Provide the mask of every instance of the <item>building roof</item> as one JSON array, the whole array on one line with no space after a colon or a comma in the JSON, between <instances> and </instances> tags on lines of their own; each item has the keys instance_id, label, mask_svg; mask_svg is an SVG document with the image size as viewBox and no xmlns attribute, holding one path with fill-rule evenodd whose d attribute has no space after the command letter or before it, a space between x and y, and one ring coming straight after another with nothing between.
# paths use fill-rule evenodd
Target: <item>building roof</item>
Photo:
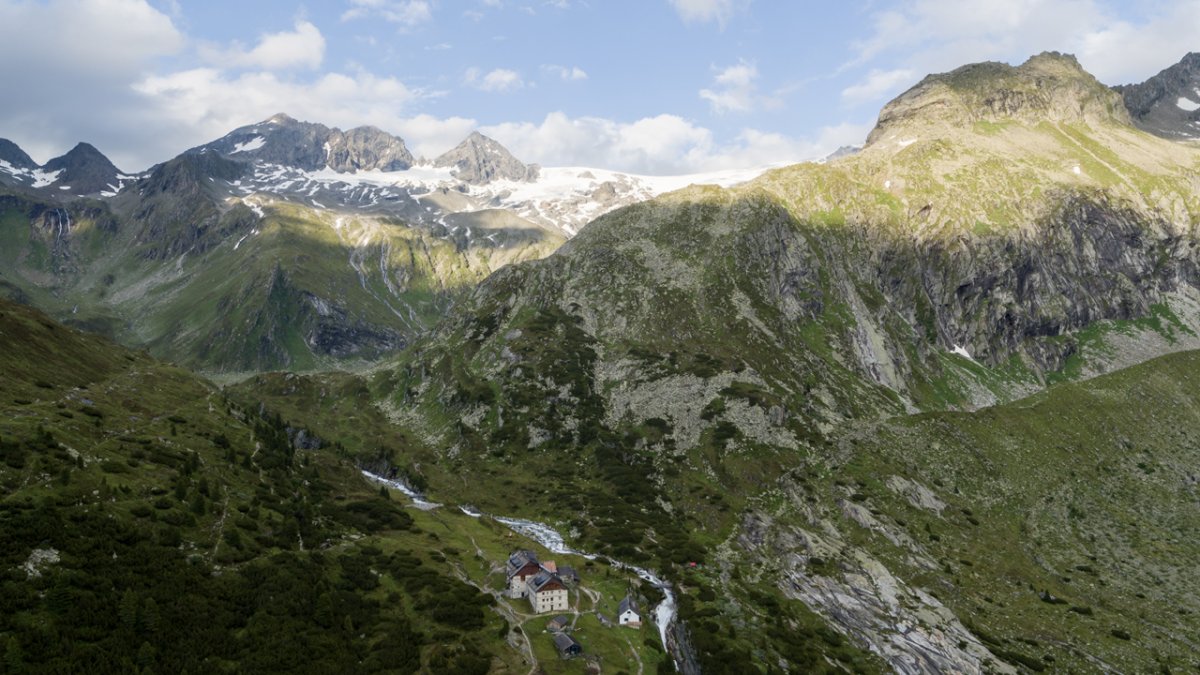
<instances>
[{"instance_id":1,"label":"building roof","mask_svg":"<svg viewBox=\"0 0 1200 675\"><path fill-rule=\"evenodd\" d=\"M510 570L515 568L518 569L530 562L538 563L538 559L535 552L527 550L519 550L511 553L508 559L507 565Z\"/></svg>"},{"instance_id":2,"label":"building roof","mask_svg":"<svg viewBox=\"0 0 1200 675\"><path fill-rule=\"evenodd\" d=\"M530 591L534 593L540 592L543 590L555 590L565 588L561 579L557 575L545 570L542 570L531 578L526 581L527 585Z\"/></svg>"},{"instance_id":3,"label":"building roof","mask_svg":"<svg viewBox=\"0 0 1200 675\"><path fill-rule=\"evenodd\" d=\"M560 628L564 627L570 623L570 619L565 615L560 615L555 617L548 622L548 626L552 628Z\"/></svg>"},{"instance_id":4,"label":"building roof","mask_svg":"<svg viewBox=\"0 0 1200 675\"><path fill-rule=\"evenodd\" d=\"M507 578L510 579L515 575L527 568L539 566L537 556L534 552L526 550L521 550L511 554L506 565L506 570Z\"/></svg>"},{"instance_id":5,"label":"building roof","mask_svg":"<svg viewBox=\"0 0 1200 675\"><path fill-rule=\"evenodd\" d=\"M635 613L639 613L636 603L631 596L628 595L620 601L618 611L618 616L625 613L626 611L631 610Z\"/></svg>"},{"instance_id":6,"label":"building roof","mask_svg":"<svg viewBox=\"0 0 1200 675\"><path fill-rule=\"evenodd\" d=\"M565 579L573 579L578 580L579 576L577 572L573 567L564 565L558 568L558 572L559 576Z\"/></svg>"},{"instance_id":7,"label":"building roof","mask_svg":"<svg viewBox=\"0 0 1200 675\"><path fill-rule=\"evenodd\" d=\"M558 571L555 561L546 561L541 564L543 569L548 571L552 573L557 573Z\"/></svg>"},{"instance_id":8,"label":"building roof","mask_svg":"<svg viewBox=\"0 0 1200 675\"><path fill-rule=\"evenodd\" d=\"M582 646L570 636L564 633L555 633L553 636L553 640L560 653L566 653L570 650L574 649L582 652Z\"/></svg>"}]
</instances>

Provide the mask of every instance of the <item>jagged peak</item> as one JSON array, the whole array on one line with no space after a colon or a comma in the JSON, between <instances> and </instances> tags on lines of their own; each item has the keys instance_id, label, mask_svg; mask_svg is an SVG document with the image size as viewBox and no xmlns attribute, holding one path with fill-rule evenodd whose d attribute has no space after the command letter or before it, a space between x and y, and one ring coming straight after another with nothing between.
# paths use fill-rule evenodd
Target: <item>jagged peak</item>
<instances>
[{"instance_id":1,"label":"jagged peak","mask_svg":"<svg viewBox=\"0 0 1200 675\"><path fill-rule=\"evenodd\" d=\"M477 184L485 184L494 180L535 181L541 168L535 164L524 164L500 143L476 130L471 132L465 139L454 148L433 160L432 164L436 167L452 167L456 177L467 182Z\"/></svg>"},{"instance_id":2,"label":"jagged peak","mask_svg":"<svg viewBox=\"0 0 1200 675\"><path fill-rule=\"evenodd\" d=\"M1016 66L993 61L965 65L950 72L930 75L886 105L881 112L878 123L868 138L868 146L887 134L911 128L933 129L935 133L938 127L968 128L976 122L1013 120L1034 123L1039 121L1132 124L1119 95L1085 70L1074 56L1057 52L1043 52Z\"/></svg>"},{"instance_id":3,"label":"jagged peak","mask_svg":"<svg viewBox=\"0 0 1200 675\"><path fill-rule=\"evenodd\" d=\"M297 123L299 121L285 113L281 112L270 117L262 122L264 124L292 125Z\"/></svg>"},{"instance_id":4,"label":"jagged peak","mask_svg":"<svg viewBox=\"0 0 1200 675\"><path fill-rule=\"evenodd\" d=\"M1122 96L1126 107L1137 126L1149 132L1171 140L1193 142L1200 138L1200 59L1200 53L1190 52L1177 63L1168 67L1141 83L1114 87Z\"/></svg>"}]
</instances>

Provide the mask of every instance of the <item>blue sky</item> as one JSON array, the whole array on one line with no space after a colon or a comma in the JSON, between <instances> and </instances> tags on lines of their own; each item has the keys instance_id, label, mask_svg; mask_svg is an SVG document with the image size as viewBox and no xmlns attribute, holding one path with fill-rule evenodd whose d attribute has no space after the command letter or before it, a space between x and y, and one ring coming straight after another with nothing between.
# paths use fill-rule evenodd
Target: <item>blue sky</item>
<instances>
[{"instance_id":1,"label":"blue sky","mask_svg":"<svg viewBox=\"0 0 1200 675\"><path fill-rule=\"evenodd\" d=\"M0 101L0 131L42 162L83 139L95 144L126 170L137 170L277 112L341 127L372 124L403 136L419 155L434 156L476 129L497 138L523 159L549 165L586 165L649 173L681 173L807 159L864 139L882 104L926 75L982 59L1018 63L1034 53L1052 49L1073 53L1106 84L1141 81L1200 46L1200 4L1194 0L1115 2L1102 0L909 0L815 3L781 0L245 0L0 0L0 70L10 92Z\"/></svg>"}]
</instances>

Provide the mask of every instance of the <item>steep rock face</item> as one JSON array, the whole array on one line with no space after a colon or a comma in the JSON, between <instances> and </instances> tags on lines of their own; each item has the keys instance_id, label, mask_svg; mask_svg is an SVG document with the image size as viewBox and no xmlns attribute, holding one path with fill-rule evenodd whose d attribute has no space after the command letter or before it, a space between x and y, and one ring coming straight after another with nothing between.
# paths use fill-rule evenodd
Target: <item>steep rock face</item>
<instances>
[{"instance_id":1,"label":"steep rock face","mask_svg":"<svg viewBox=\"0 0 1200 675\"><path fill-rule=\"evenodd\" d=\"M453 149L436 158L432 164L436 167L452 167L457 178L465 182L478 185L486 184L496 180L506 180L524 182L536 180L539 170L538 165L526 165L518 160L498 142L477 132L473 132L465 140Z\"/></svg>"},{"instance_id":2,"label":"steep rock face","mask_svg":"<svg viewBox=\"0 0 1200 675\"><path fill-rule=\"evenodd\" d=\"M1200 139L1200 53L1188 53L1179 63L1164 70L1142 83L1114 87L1123 97L1125 105L1138 127L1162 137L1174 140Z\"/></svg>"},{"instance_id":3,"label":"steep rock face","mask_svg":"<svg viewBox=\"0 0 1200 675\"><path fill-rule=\"evenodd\" d=\"M118 176L122 173L98 150L88 143L79 143L66 154L48 161L42 169L47 173L59 172L53 187L70 187L69 193L76 195L97 194L119 184Z\"/></svg>"},{"instance_id":4,"label":"steep rock face","mask_svg":"<svg viewBox=\"0 0 1200 675\"><path fill-rule=\"evenodd\" d=\"M328 140L327 161L329 167L340 172L353 172L359 170L397 171L411 168L413 161L413 157L406 147L403 140L373 127L358 127L345 132L334 129Z\"/></svg>"},{"instance_id":5,"label":"steep rock face","mask_svg":"<svg viewBox=\"0 0 1200 675\"><path fill-rule=\"evenodd\" d=\"M229 213L215 192L213 184L215 180L236 181L245 173L244 165L213 154L184 154L155 168L149 177L139 184L139 194L126 196L119 205L132 209L131 217L137 229L134 241L142 257L161 260L174 257L189 251L201 252L220 243L239 228L235 222L231 228L220 228L211 239L205 237L227 215L226 221L240 220L242 225L254 217L243 207L239 213Z\"/></svg>"}]
</instances>

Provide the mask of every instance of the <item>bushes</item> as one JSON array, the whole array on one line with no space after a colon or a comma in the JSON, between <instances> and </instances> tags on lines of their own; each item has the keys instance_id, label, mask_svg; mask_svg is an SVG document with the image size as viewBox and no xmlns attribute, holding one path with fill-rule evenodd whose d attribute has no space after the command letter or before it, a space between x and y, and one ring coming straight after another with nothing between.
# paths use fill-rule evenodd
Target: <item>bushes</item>
<instances>
[{"instance_id":1,"label":"bushes","mask_svg":"<svg viewBox=\"0 0 1200 675\"><path fill-rule=\"evenodd\" d=\"M333 506L333 516L340 522L368 533L373 533L388 530L406 530L411 529L413 522L412 517L404 511L402 507L386 499L377 498L369 500L352 502L340 508Z\"/></svg>"}]
</instances>

